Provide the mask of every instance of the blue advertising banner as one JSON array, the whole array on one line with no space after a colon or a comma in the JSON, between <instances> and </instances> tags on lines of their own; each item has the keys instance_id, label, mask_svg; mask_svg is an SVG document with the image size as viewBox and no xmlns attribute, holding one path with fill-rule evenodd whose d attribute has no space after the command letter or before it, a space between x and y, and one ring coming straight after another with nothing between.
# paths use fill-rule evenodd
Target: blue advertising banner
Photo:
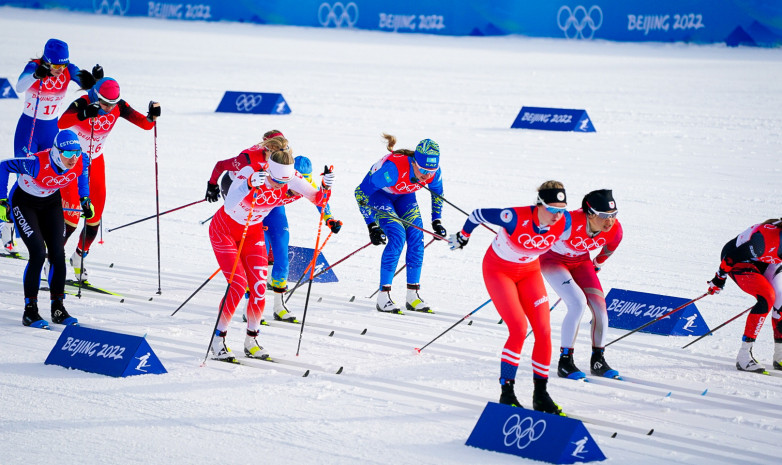
<instances>
[{"instance_id":1,"label":"blue advertising banner","mask_svg":"<svg viewBox=\"0 0 782 465\"><path fill-rule=\"evenodd\" d=\"M610 327L629 330L637 328L667 313L689 301L689 299L618 289L614 288L606 295L606 301ZM694 303L693 303L645 328L641 332L665 335L680 336L698 336L708 333L709 329Z\"/></svg>"},{"instance_id":2,"label":"blue advertising banner","mask_svg":"<svg viewBox=\"0 0 782 465\"><path fill-rule=\"evenodd\" d=\"M145 339L146 338L79 326L71 325L65 327L57 342L46 359L45 364L57 365L69 368L116 377L124 377L145 374L160 374L168 373Z\"/></svg>"},{"instance_id":3,"label":"blue advertising banner","mask_svg":"<svg viewBox=\"0 0 782 465\"><path fill-rule=\"evenodd\" d=\"M585 110L563 109L535 107L522 107L522 108L510 128L538 129L540 130L563 131L588 132L595 132L595 129L590 120Z\"/></svg>"},{"instance_id":4,"label":"blue advertising banner","mask_svg":"<svg viewBox=\"0 0 782 465\"><path fill-rule=\"evenodd\" d=\"M0 99L17 99L18 97L13 88L11 84L7 78L0 78Z\"/></svg>"},{"instance_id":5,"label":"blue advertising banner","mask_svg":"<svg viewBox=\"0 0 782 465\"><path fill-rule=\"evenodd\" d=\"M782 2L770 0L626 0L551 0L540 2L509 0L465 0L457 2L445 0L299 0L295 2L280 0L239 0L235 1L209 0L187 3L138 0L0 0L0 4L36 8L52 8L88 12L101 15L143 16L171 20L198 21L227 21L330 28L351 28L399 33L420 33L462 36L466 35L483 36L517 34L534 37L561 38L571 40L591 40L720 43L735 45L782 46Z\"/></svg>"},{"instance_id":6,"label":"blue advertising banner","mask_svg":"<svg viewBox=\"0 0 782 465\"><path fill-rule=\"evenodd\" d=\"M486 406L467 441L466 445L483 449L515 455L531 459L557 464L584 463L607 459L580 420L489 402Z\"/></svg>"},{"instance_id":7,"label":"blue advertising banner","mask_svg":"<svg viewBox=\"0 0 782 465\"><path fill-rule=\"evenodd\" d=\"M288 250L290 267L289 269L288 280L294 283L298 282L304 272L311 261L315 250L312 248L289 246ZM313 282L322 283L338 282L338 279L333 270L329 270L315 278ZM317 274L330 266L322 253L318 255L314 274ZM309 279L309 271L304 279L303 281Z\"/></svg>"},{"instance_id":8,"label":"blue advertising banner","mask_svg":"<svg viewBox=\"0 0 782 465\"><path fill-rule=\"evenodd\" d=\"M289 114L292 112L281 94L275 93L244 92L226 91L215 112L239 113L258 114Z\"/></svg>"}]
</instances>

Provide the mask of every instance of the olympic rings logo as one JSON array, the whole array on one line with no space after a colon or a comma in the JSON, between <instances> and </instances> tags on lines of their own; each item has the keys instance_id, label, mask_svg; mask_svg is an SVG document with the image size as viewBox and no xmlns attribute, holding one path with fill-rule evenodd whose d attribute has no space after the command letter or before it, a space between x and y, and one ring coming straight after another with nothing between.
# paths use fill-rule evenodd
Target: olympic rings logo
<instances>
[{"instance_id":1,"label":"olympic rings logo","mask_svg":"<svg viewBox=\"0 0 782 465\"><path fill-rule=\"evenodd\" d=\"M408 193L412 193L417 191L421 189L421 185L417 183L410 184L404 181L403 181L395 186L394 186L397 190Z\"/></svg>"},{"instance_id":2,"label":"olympic rings logo","mask_svg":"<svg viewBox=\"0 0 782 465\"><path fill-rule=\"evenodd\" d=\"M603 18L603 13L599 6L595 5L591 6L588 11L584 6L579 5L572 10L567 6L562 6L559 10L557 16L557 25L564 33L566 38L571 39L592 39L596 31L602 26Z\"/></svg>"},{"instance_id":3,"label":"olympic rings logo","mask_svg":"<svg viewBox=\"0 0 782 465\"><path fill-rule=\"evenodd\" d=\"M235 103L236 105L237 111L241 111L248 112L260 104L262 100L262 95L258 94L240 94L237 98Z\"/></svg>"},{"instance_id":4,"label":"olympic rings logo","mask_svg":"<svg viewBox=\"0 0 782 465\"><path fill-rule=\"evenodd\" d=\"M115 15L126 15L130 5L130 0L93 0L92 3L94 12L97 14Z\"/></svg>"},{"instance_id":5,"label":"olympic rings logo","mask_svg":"<svg viewBox=\"0 0 782 465\"><path fill-rule=\"evenodd\" d=\"M264 189L260 191L259 196L256 201L256 205L269 206L276 206L284 194L281 189L270 190Z\"/></svg>"},{"instance_id":6,"label":"olympic rings logo","mask_svg":"<svg viewBox=\"0 0 782 465\"><path fill-rule=\"evenodd\" d=\"M340 2L335 2L333 6L328 3L322 3L318 10L318 18L319 22L323 27L327 27L333 24L337 28L347 27L350 28L354 27L358 20L359 14L358 7L353 1L344 5Z\"/></svg>"},{"instance_id":7,"label":"olympic rings logo","mask_svg":"<svg viewBox=\"0 0 782 465\"><path fill-rule=\"evenodd\" d=\"M97 130L107 131L114 125L115 121L115 116L111 114L106 115L102 115L97 117L92 120L92 127Z\"/></svg>"},{"instance_id":8,"label":"olympic rings logo","mask_svg":"<svg viewBox=\"0 0 782 465\"><path fill-rule=\"evenodd\" d=\"M46 90L59 90L63 88L66 84L66 77L63 73L55 77L52 76L42 80L43 86Z\"/></svg>"},{"instance_id":9,"label":"olympic rings logo","mask_svg":"<svg viewBox=\"0 0 782 465\"><path fill-rule=\"evenodd\" d=\"M48 176L42 179L41 182L44 187L59 187L67 185L71 182L76 178L76 174L74 172L70 172L65 175L61 176Z\"/></svg>"},{"instance_id":10,"label":"olympic rings logo","mask_svg":"<svg viewBox=\"0 0 782 465\"><path fill-rule=\"evenodd\" d=\"M573 247L576 251L584 251L593 250L604 246L606 242L605 238L600 238L596 239L590 238L579 238L570 242Z\"/></svg>"},{"instance_id":11,"label":"olympic rings logo","mask_svg":"<svg viewBox=\"0 0 782 465\"><path fill-rule=\"evenodd\" d=\"M524 247L528 249L544 249L552 246L556 239L556 236L552 235L544 236L535 235L537 236L531 236L528 234L521 234L518 238L518 242Z\"/></svg>"},{"instance_id":12,"label":"olympic rings logo","mask_svg":"<svg viewBox=\"0 0 782 465\"><path fill-rule=\"evenodd\" d=\"M526 417L522 421L517 413L507 419L503 427L504 443L506 447L511 447L515 444L518 449L524 449L542 436L546 428L546 424L545 420L539 420L535 421L530 417Z\"/></svg>"}]
</instances>

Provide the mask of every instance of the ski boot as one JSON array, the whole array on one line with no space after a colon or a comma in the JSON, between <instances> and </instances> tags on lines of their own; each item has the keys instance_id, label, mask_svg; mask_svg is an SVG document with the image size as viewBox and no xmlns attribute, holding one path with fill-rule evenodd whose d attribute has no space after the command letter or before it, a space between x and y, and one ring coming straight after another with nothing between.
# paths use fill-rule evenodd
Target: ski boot
<instances>
[{"instance_id":1,"label":"ski boot","mask_svg":"<svg viewBox=\"0 0 782 465\"><path fill-rule=\"evenodd\" d=\"M773 368L776 370L782 370L782 341L776 342L775 340L775 344Z\"/></svg>"},{"instance_id":2,"label":"ski boot","mask_svg":"<svg viewBox=\"0 0 782 465\"><path fill-rule=\"evenodd\" d=\"M593 350L591 358L590 369L591 374L598 376L617 379L621 379L621 378L617 370L612 369L605 360L604 355L604 348L593 347Z\"/></svg>"},{"instance_id":3,"label":"ski boot","mask_svg":"<svg viewBox=\"0 0 782 465\"><path fill-rule=\"evenodd\" d=\"M230 348L226 345L225 338L227 332L216 330L211 342L210 349L213 359L233 363L238 363Z\"/></svg>"},{"instance_id":4,"label":"ski boot","mask_svg":"<svg viewBox=\"0 0 782 465\"><path fill-rule=\"evenodd\" d=\"M409 310L425 313L434 313L430 306L422 300L418 293L420 289L420 284L407 284L407 288L406 309Z\"/></svg>"},{"instance_id":5,"label":"ski boot","mask_svg":"<svg viewBox=\"0 0 782 465\"><path fill-rule=\"evenodd\" d=\"M390 294L391 286L382 286L378 295L376 307L377 311L387 313L399 314L403 314L402 310L399 308L391 298Z\"/></svg>"},{"instance_id":6,"label":"ski boot","mask_svg":"<svg viewBox=\"0 0 782 465\"><path fill-rule=\"evenodd\" d=\"M573 358L573 348L566 348L562 347L560 350L561 355L559 359L557 373L559 377L576 380L586 379L585 373L580 370L575 366Z\"/></svg>"},{"instance_id":7,"label":"ski boot","mask_svg":"<svg viewBox=\"0 0 782 465\"><path fill-rule=\"evenodd\" d=\"M79 282L80 281L86 284L89 284L88 279L88 273L86 269L83 265L83 258L89 253L79 250L77 247L74 253L69 260L72 267L75 275L75 281Z\"/></svg>"},{"instance_id":8,"label":"ski boot","mask_svg":"<svg viewBox=\"0 0 782 465\"><path fill-rule=\"evenodd\" d=\"M253 331L247 330L246 336L244 344L244 351L246 356L250 358L265 360L271 359L269 353L258 343L257 338L259 331Z\"/></svg>"},{"instance_id":9,"label":"ski boot","mask_svg":"<svg viewBox=\"0 0 782 465\"><path fill-rule=\"evenodd\" d=\"M566 416L562 411L561 407L554 402L548 393L546 388L548 379L546 378L534 378L533 406L534 410L546 413L562 416Z\"/></svg>"},{"instance_id":10,"label":"ski boot","mask_svg":"<svg viewBox=\"0 0 782 465\"><path fill-rule=\"evenodd\" d=\"M523 407L516 397L514 390L515 380L506 380L500 377L501 391L501 395L499 401L500 404L509 405L514 407L518 407L523 408Z\"/></svg>"},{"instance_id":11,"label":"ski boot","mask_svg":"<svg viewBox=\"0 0 782 465\"><path fill-rule=\"evenodd\" d=\"M51 301L51 315L53 323L65 325L78 325L78 320L70 315L64 307L63 302L64 296L60 296L55 298Z\"/></svg>"},{"instance_id":12,"label":"ski boot","mask_svg":"<svg viewBox=\"0 0 782 465\"><path fill-rule=\"evenodd\" d=\"M40 316L37 305L37 300L35 299L25 298L25 306L22 321L24 326L28 326L34 328L49 329L49 323Z\"/></svg>"},{"instance_id":13,"label":"ski boot","mask_svg":"<svg viewBox=\"0 0 782 465\"><path fill-rule=\"evenodd\" d=\"M280 321L297 324L301 322L289 311L284 301L285 288L272 287L274 294L273 316L275 320Z\"/></svg>"},{"instance_id":14,"label":"ski boot","mask_svg":"<svg viewBox=\"0 0 782 465\"><path fill-rule=\"evenodd\" d=\"M15 245L13 238L14 234L14 223L0 223L0 242L2 245L2 251L7 254L13 256L19 256L19 252ZM0 208L4 208L4 206L0 206Z\"/></svg>"},{"instance_id":15,"label":"ski boot","mask_svg":"<svg viewBox=\"0 0 782 465\"><path fill-rule=\"evenodd\" d=\"M754 343L754 339L744 336L742 339L742 344L737 356L736 365L737 370L760 373L766 372L765 367L756 360L753 355L752 350Z\"/></svg>"}]
</instances>

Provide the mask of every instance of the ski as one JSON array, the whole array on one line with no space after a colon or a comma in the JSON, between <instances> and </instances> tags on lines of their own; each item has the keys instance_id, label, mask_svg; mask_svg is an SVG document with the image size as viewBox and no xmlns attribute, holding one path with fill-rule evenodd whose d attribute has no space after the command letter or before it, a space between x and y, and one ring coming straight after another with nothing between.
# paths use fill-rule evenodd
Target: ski
<instances>
[{"instance_id":1,"label":"ski","mask_svg":"<svg viewBox=\"0 0 782 465\"><path fill-rule=\"evenodd\" d=\"M101 294L114 296L119 297L123 297L122 294L117 293L104 289L94 286L88 282L82 282L71 279L66 279L65 284L67 286L84 289Z\"/></svg>"},{"instance_id":2,"label":"ski","mask_svg":"<svg viewBox=\"0 0 782 465\"><path fill-rule=\"evenodd\" d=\"M648 429L641 427L637 427L599 419L577 415L568 414L568 417L578 420L588 424L615 429L624 430L643 435L650 436L654 433L654 428ZM617 434L616 430L611 437L615 438Z\"/></svg>"},{"instance_id":3,"label":"ski","mask_svg":"<svg viewBox=\"0 0 782 465\"><path fill-rule=\"evenodd\" d=\"M14 259L23 260L27 261L29 259L17 252L10 253L8 252L2 252L1 254L0 252L0 257Z\"/></svg>"},{"instance_id":4,"label":"ski","mask_svg":"<svg viewBox=\"0 0 782 465\"><path fill-rule=\"evenodd\" d=\"M233 360L226 360L212 359L220 362L257 368L272 368L273 365L282 365L304 370L302 377L307 377L312 370L333 374L340 374L344 371L342 366L335 370L315 365L278 358L259 359L247 357L245 358L237 358ZM296 373L300 373L297 369Z\"/></svg>"}]
</instances>

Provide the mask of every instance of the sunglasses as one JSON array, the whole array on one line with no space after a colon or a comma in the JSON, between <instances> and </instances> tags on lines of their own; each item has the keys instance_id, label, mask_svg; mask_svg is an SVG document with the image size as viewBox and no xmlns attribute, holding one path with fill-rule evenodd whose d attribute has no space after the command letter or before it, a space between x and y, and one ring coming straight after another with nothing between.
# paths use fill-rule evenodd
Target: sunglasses
<instances>
[{"instance_id":1,"label":"sunglasses","mask_svg":"<svg viewBox=\"0 0 782 465\"><path fill-rule=\"evenodd\" d=\"M418 164L416 162L416 166L421 173L424 174L428 175L436 172L437 170L437 168L429 170L422 167Z\"/></svg>"},{"instance_id":2,"label":"sunglasses","mask_svg":"<svg viewBox=\"0 0 782 465\"><path fill-rule=\"evenodd\" d=\"M550 206L543 201L539 196L537 200L538 204L543 206L549 213L554 214L563 214L567 211L566 207L559 208L561 207L556 207Z\"/></svg>"},{"instance_id":3,"label":"sunglasses","mask_svg":"<svg viewBox=\"0 0 782 465\"><path fill-rule=\"evenodd\" d=\"M63 69L67 67L69 65L67 64L50 64L51 69Z\"/></svg>"},{"instance_id":4,"label":"sunglasses","mask_svg":"<svg viewBox=\"0 0 782 465\"><path fill-rule=\"evenodd\" d=\"M288 184L292 178L290 179L283 180L279 180L274 177L270 174L269 177L272 181L278 184L283 185Z\"/></svg>"},{"instance_id":5,"label":"sunglasses","mask_svg":"<svg viewBox=\"0 0 782 465\"><path fill-rule=\"evenodd\" d=\"M60 152L63 157L68 159L72 158L81 154L81 150L65 150L67 151L62 151Z\"/></svg>"},{"instance_id":6,"label":"sunglasses","mask_svg":"<svg viewBox=\"0 0 782 465\"><path fill-rule=\"evenodd\" d=\"M590 207L590 213L598 216L598 217L603 219L616 218L618 214L618 211L610 212L600 212L595 210Z\"/></svg>"}]
</instances>

